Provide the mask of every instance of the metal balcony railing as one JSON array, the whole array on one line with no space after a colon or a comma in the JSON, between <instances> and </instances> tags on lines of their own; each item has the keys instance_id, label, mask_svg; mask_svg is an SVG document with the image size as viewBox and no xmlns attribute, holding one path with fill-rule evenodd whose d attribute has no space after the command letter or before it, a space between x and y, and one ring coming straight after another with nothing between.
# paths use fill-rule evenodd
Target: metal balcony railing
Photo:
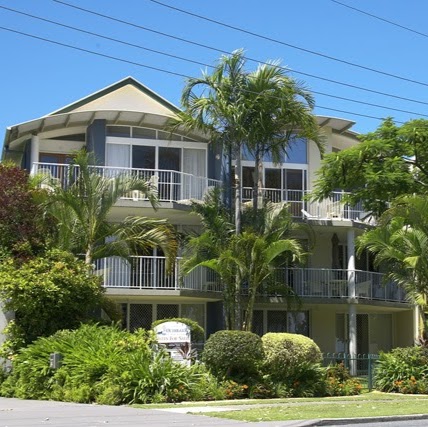
<instances>
[{"instance_id":1,"label":"metal balcony railing","mask_svg":"<svg viewBox=\"0 0 428 427\"><path fill-rule=\"evenodd\" d=\"M212 270L204 267L197 268L187 275L182 277L179 270L181 258L178 258L173 269L167 270L166 257L156 256L134 256L127 260L119 257L111 257L97 260L95 264L95 274L102 277L104 288L115 288L171 290L191 290L203 292L221 292L222 288L219 278ZM346 298L350 297L348 286L348 270L305 268L287 268L278 270L277 282L289 286L299 297L334 298ZM404 291L394 283L390 282L383 283L383 274L379 273L355 270L355 296L360 299L400 302L406 302ZM270 294L272 290L262 288L259 293ZM281 294L281 287L275 287L275 294Z\"/></svg>"},{"instance_id":2,"label":"metal balcony railing","mask_svg":"<svg viewBox=\"0 0 428 427\"><path fill-rule=\"evenodd\" d=\"M302 268L287 268L278 270L280 280L292 288L295 293L301 297L332 298L348 298L352 296L349 288L348 281L349 271L345 269ZM353 271L355 283L355 297L359 299L399 302L406 302L406 295L402 288L395 283L390 281L384 281L384 274L380 273L358 270Z\"/></svg>"},{"instance_id":3,"label":"metal balcony railing","mask_svg":"<svg viewBox=\"0 0 428 427\"><path fill-rule=\"evenodd\" d=\"M127 259L116 257L111 257L100 259L95 262L95 274L101 276L103 281L103 286L107 288L117 288L171 290L190 290L212 292L217 292L221 291L220 283L217 279L216 275L212 270L202 267L198 267L189 274L183 277L180 276L179 269L181 258L177 258L173 269L168 269L165 257L157 256L134 256Z\"/></svg>"},{"instance_id":4,"label":"metal balcony railing","mask_svg":"<svg viewBox=\"0 0 428 427\"><path fill-rule=\"evenodd\" d=\"M183 200L202 200L207 192L214 187L219 187L221 182L210 178L197 176L182 172L170 170L152 169L126 168L103 166L94 166L90 169L96 173L107 177L111 177L120 175L125 176L136 176L151 183L157 189L159 201L164 202L169 202ZM63 187L67 187L77 178L79 171L78 167L73 165L48 163L34 163L32 170L33 175L37 173L46 175L50 180L55 181ZM145 200L144 194L138 191L133 191L122 198L136 201Z\"/></svg>"},{"instance_id":5,"label":"metal balcony railing","mask_svg":"<svg viewBox=\"0 0 428 427\"><path fill-rule=\"evenodd\" d=\"M284 202L289 204L290 210L293 217L302 218L343 219L349 219L353 220L365 218L369 214L363 208L362 204L359 203L353 206L343 203L343 197L349 193L343 192L334 192L325 200L313 202L307 200L311 191L299 190L295 190L268 188L262 188L263 198L271 201L275 203ZM244 202L252 200L253 189L250 187L243 187L242 196Z\"/></svg>"}]
</instances>

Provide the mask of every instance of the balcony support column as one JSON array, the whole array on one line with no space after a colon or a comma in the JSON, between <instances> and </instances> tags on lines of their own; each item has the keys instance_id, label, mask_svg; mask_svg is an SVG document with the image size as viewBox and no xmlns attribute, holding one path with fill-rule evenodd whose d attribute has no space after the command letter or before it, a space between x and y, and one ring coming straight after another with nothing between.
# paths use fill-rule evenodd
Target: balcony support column
<instances>
[{"instance_id":1,"label":"balcony support column","mask_svg":"<svg viewBox=\"0 0 428 427\"><path fill-rule=\"evenodd\" d=\"M37 167L33 164L39 161L39 145L40 147L39 140L39 136L37 135L32 135L31 138L31 149L30 153L31 165L31 172L30 170L31 175L34 175L37 171Z\"/></svg>"},{"instance_id":2,"label":"balcony support column","mask_svg":"<svg viewBox=\"0 0 428 427\"><path fill-rule=\"evenodd\" d=\"M352 376L357 374L357 369L355 357L357 353L357 318L356 295L355 272L355 231L351 228L347 233L347 246L348 252L347 269L348 291L348 300L349 306L348 310L349 325L348 323L349 337L349 353L351 354L350 365L350 372Z\"/></svg>"}]
</instances>

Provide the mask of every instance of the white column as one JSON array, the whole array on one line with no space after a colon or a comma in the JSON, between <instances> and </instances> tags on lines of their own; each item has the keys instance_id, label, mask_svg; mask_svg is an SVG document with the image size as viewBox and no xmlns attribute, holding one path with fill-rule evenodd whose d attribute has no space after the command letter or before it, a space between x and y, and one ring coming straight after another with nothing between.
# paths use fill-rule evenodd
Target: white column
<instances>
[{"instance_id":1,"label":"white column","mask_svg":"<svg viewBox=\"0 0 428 427\"><path fill-rule=\"evenodd\" d=\"M355 277L355 233L353 229L347 231L347 240L348 258L347 262L348 278L348 295L349 309L348 313L349 319L349 323L348 327L349 333L349 352L353 358L357 353L357 325L356 300ZM356 360L350 360L350 371L351 375L356 375Z\"/></svg>"},{"instance_id":2,"label":"white column","mask_svg":"<svg viewBox=\"0 0 428 427\"><path fill-rule=\"evenodd\" d=\"M38 135L32 135L31 140L31 174L35 174L37 172L37 168L35 168L34 163L39 161L39 139Z\"/></svg>"},{"instance_id":3,"label":"white column","mask_svg":"<svg viewBox=\"0 0 428 427\"><path fill-rule=\"evenodd\" d=\"M419 307L418 305L414 305L413 314L413 329L414 339L414 343L417 343L420 337L419 325L420 319Z\"/></svg>"}]
</instances>

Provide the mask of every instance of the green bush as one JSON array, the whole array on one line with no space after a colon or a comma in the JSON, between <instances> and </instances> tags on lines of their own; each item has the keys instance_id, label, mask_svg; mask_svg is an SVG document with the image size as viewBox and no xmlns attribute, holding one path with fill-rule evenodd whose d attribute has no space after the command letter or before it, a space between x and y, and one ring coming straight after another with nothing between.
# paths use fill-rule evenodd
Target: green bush
<instances>
[{"instance_id":1,"label":"green bush","mask_svg":"<svg viewBox=\"0 0 428 427\"><path fill-rule=\"evenodd\" d=\"M160 324L167 322L179 322L185 324L190 327L191 335L191 341L197 343L204 342L205 338L205 332L203 328L195 321L191 319L187 318L168 318L164 319L160 319L153 322L151 326L153 329Z\"/></svg>"},{"instance_id":2,"label":"green bush","mask_svg":"<svg viewBox=\"0 0 428 427\"><path fill-rule=\"evenodd\" d=\"M274 379L280 381L286 378L294 376L299 370L300 364L316 364L321 362L322 356L320 349L312 339L302 335L287 333L267 333L262 338L263 348L265 356L264 367L264 371Z\"/></svg>"},{"instance_id":3,"label":"green bush","mask_svg":"<svg viewBox=\"0 0 428 427\"><path fill-rule=\"evenodd\" d=\"M424 347L410 347L406 348L396 348L388 353L381 353L375 368L375 387L380 391L418 394L421 393L428 393L428 348Z\"/></svg>"},{"instance_id":4,"label":"green bush","mask_svg":"<svg viewBox=\"0 0 428 427\"><path fill-rule=\"evenodd\" d=\"M240 331L232 331L222 330L211 335L205 344L202 354L202 360L213 373L218 377L228 376L226 377L245 379L254 375L258 375L259 367L263 359L263 352L262 343L260 337L252 332Z\"/></svg>"},{"instance_id":5,"label":"green bush","mask_svg":"<svg viewBox=\"0 0 428 427\"><path fill-rule=\"evenodd\" d=\"M352 378L349 371L346 367L343 362L328 366L326 370L324 395L329 396L347 396L356 395L361 393L362 387L361 383L356 379Z\"/></svg>"},{"instance_id":6,"label":"green bush","mask_svg":"<svg viewBox=\"0 0 428 427\"><path fill-rule=\"evenodd\" d=\"M69 253L57 250L50 250L44 255L22 263L12 258L0 262L0 298L3 302L5 309L15 312L15 321L10 323L5 332L9 341L4 344L4 353L10 353L42 336L49 336L59 330L76 328L83 322L93 318L90 313L98 307L102 306L105 299L104 290L100 283L100 278L89 273L87 265Z\"/></svg>"},{"instance_id":7,"label":"green bush","mask_svg":"<svg viewBox=\"0 0 428 427\"><path fill-rule=\"evenodd\" d=\"M83 325L74 331L61 331L50 337L38 339L26 348L21 349L12 361L12 372L0 386L0 395L30 399L49 399L78 402L96 402L102 404L117 404L163 402L175 402L185 400L201 400L217 398L224 395L223 388L202 364L197 364L189 367L174 361L163 351L154 351L155 338L152 333L142 330L130 333L111 326ZM61 368L54 370L49 367L49 354L57 352L63 356Z\"/></svg>"}]
</instances>

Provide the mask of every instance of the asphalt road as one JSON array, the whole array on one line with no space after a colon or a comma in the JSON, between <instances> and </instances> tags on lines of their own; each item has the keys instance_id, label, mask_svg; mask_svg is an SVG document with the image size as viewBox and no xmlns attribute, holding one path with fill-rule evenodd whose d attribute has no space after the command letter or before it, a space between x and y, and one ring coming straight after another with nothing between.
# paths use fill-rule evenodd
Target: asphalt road
<instances>
[{"instance_id":1,"label":"asphalt road","mask_svg":"<svg viewBox=\"0 0 428 427\"><path fill-rule=\"evenodd\" d=\"M195 415L169 410L139 409L123 406L109 406L47 401L36 401L4 398L0 398L0 427L35 427L39 426L50 427L97 427L101 426L116 427L126 426L131 427L143 426L152 427L190 427L194 426L201 427L227 427L231 426L238 427L293 427L316 426L331 426L335 425L348 426L363 425L367 427L396 427L413 426L417 427L428 426L428 418L420 419L416 417L399 417L363 420L359 419L347 420L309 420L249 423L245 422L208 417L203 415Z\"/></svg>"}]
</instances>

